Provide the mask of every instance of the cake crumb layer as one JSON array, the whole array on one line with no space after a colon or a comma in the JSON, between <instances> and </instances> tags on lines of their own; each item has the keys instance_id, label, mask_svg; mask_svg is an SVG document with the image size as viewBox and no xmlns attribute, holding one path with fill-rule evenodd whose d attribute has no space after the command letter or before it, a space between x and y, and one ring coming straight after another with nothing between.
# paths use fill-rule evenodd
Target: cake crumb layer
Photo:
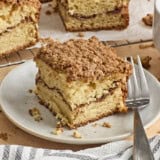
<instances>
[{"instance_id":1,"label":"cake crumb layer","mask_svg":"<svg viewBox=\"0 0 160 160\"><path fill-rule=\"evenodd\" d=\"M125 74L129 76L131 72L131 65L119 57L116 54L114 49L109 46L105 45L96 38L97 37L93 37L87 40L82 39L74 40L72 39L66 42L62 43L52 40L45 46L40 49L40 51L35 58L35 60L37 59L41 59L53 69L59 72L66 74L68 82L69 81L73 81L80 80L87 81L98 80L102 80L104 79L111 74L116 73L121 73Z\"/></svg>"}]
</instances>

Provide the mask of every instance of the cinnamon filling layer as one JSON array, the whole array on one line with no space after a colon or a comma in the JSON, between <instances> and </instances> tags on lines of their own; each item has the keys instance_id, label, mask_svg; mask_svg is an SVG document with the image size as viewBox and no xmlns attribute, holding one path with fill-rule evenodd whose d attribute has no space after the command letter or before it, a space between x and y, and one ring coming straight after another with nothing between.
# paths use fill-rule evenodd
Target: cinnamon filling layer
<instances>
[{"instance_id":1,"label":"cinnamon filling layer","mask_svg":"<svg viewBox=\"0 0 160 160\"><path fill-rule=\"evenodd\" d=\"M70 16L78 19L86 19L95 18L97 16L104 14L114 14L123 13L123 9L127 7L125 6L123 6L119 8L114 8L116 9L112 11L108 11L95 14L89 15L88 16L86 15L75 13L72 14L68 11L67 11ZM61 4L65 10L67 10L66 6L63 4Z\"/></svg>"},{"instance_id":2,"label":"cinnamon filling layer","mask_svg":"<svg viewBox=\"0 0 160 160\"><path fill-rule=\"evenodd\" d=\"M117 83L117 81L116 81L112 83L116 83L115 87L109 89L108 92L108 93L103 94L101 97L97 98L95 99L97 100L91 101L91 102L78 105L76 105L75 111L79 109L80 108L87 106L92 103L96 103L101 102L109 95L112 95L118 86ZM73 111L72 107L70 105L64 97L60 89L56 88L57 87L50 88L41 78L37 77L36 81L36 85L38 83L43 83L45 87L46 87L50 90L56 91L62 99L65 104L69 107L71 111Z\"/></svg>"}]
</instances>

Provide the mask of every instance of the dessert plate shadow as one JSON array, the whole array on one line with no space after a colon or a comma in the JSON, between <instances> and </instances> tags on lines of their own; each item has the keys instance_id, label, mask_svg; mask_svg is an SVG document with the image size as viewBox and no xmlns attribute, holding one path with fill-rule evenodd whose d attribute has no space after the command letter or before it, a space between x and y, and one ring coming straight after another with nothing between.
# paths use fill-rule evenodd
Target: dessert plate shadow
<instances>
[{"instance_id":1,"label":"dessert plate shadow","mask_svg":"<svg viewBox=\"0 0 160 160\"><path fill-rule=\"evenodd\" d=\"M63 143L74 144L91 144L104 143L117 140L123 139L131 135L133 130L133 115L132 110L125 114L117 114L110 116L89 124L85 126L78 128L78 132L82 135L82 139L77 139L72 136L74 130L63 129L65 130L62 134L58 135L50 134L56 126L56 120L54 116L44 106L40 105L37 98L34 94L28 91L35 88L35 78L37 71L35 64L32 60L30 60L11 71L4 79L1 84L0 89L0 103L3 111L10 121L23 130L33 135L47 140L52 141ZM153 124L160 116L160 106L159 108L160 100L159 96L160 94L160 85L156 78L147 71L145 72L149 86L151 97L151 102L149 106L140 111L143 123L146 128ZM43 118L43 120L39 122L34 121L33 117L31 117L28 110L35 107L39 109ZM111 124L111 128L102 127L103 122L107 122ZM93 125L96 123L98 125Z\"/></svg>"}]
</instances>

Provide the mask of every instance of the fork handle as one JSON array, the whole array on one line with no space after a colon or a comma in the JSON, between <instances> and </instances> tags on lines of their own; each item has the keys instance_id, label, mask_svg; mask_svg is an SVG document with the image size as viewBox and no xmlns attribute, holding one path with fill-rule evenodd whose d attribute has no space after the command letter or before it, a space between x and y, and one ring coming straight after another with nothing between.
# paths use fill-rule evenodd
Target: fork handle
<instances>
[{"instance_id":1,"label":"fork handle","mask_svg":"<svg viewBox=\"0 0 160 160\"><path fill-rule=\"evenodd\" d=\"M139 113L138 109L135 109L134 112L134 139L133 156L133 160L154 160L154 157L151 151L149 143L146 135L143 126Z\"/></svg>"}]
</instances>

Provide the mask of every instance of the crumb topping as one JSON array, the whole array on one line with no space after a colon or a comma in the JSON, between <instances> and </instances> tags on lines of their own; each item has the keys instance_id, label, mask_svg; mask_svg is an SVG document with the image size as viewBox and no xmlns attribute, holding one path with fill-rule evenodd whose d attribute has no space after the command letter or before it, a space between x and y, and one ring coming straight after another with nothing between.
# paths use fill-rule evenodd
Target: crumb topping
<instances>
[{"instance_id":1,"label":"crumb topping","mask_svg":"<svg viewBox=\"0 0 160 160\"><path fill-rule=\"evenodd\" d=\"M39 58L42 60L55 70L59 72L64 72L67 76L67 80L69 81L82 80L88 81L89 79L90 81L95 80L101 80L105 78L107 76L113 73L123 73L130 74L131 72L131 66L130 64L119 57L117 55L114 50L114 49L109 46L105 45L101 42L95 37L93 37L87 40L82 39L74 40L72 39L66 42L62 43L61 43L57 41L50 41L47 45L42 47L39 52L35 58Z\"/></svg>"},{"instance_id":2,"label":"crumb topping","mask_svg":"<svg viewBox=\"0 0 160 160\"><path fill-rule=\"evenodd\" d=\"M0 6L2 3L8 3L13 5L16 4L21 5L26 4L34 6L39 9L41 5L40 1L38 0L1 0L0 2ZM1 9L1 5L0 7Z\"/></svg>"}]
</instances>

